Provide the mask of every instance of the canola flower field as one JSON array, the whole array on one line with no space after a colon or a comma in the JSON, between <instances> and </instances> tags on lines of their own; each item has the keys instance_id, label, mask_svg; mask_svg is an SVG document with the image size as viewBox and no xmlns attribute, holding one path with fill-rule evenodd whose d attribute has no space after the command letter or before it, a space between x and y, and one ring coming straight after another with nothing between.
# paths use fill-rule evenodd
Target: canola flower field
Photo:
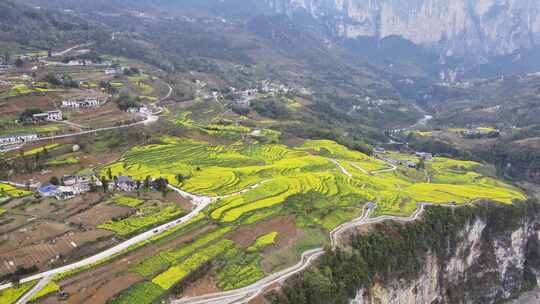
<instances>
[{"instance_id":1,"label":"canola flower field","mask_svg":"<svg viewBox=\"0 0 540 304\"><path fill-rule=\"evenodd\" d=\"M480 200L488 200L506 204L527 198L518 189L480 173L481 163L439 158L427 163L424 171L402 167L387 171L391 166L383 161L327 140L310 140L297 147L290 147L279 144L248 144L240 141L230 145L218 145L190 139L163 137L161 143L132 148L119 161L101 169L100 174L105 177L109 169L114 176L126 175L142 181L148 176L155 178L164 177L177 187L197 195L221 197L204 211L202 216L215 227L192 241L151 257L128 269L144 278L142 282L123 292L112 303L151 303L167 294L171 288L189 278L197 270L210 262L215 268L217 286L223 290L239 288L253 283L267 275L261 268L262 250L275 243L278 233L274 231L261 235L247 248L242 248L226 236L240 227L281 215L294 215L298 227L328 231L359 216L365 203L372 202L377 204L376 214L407 215L413 212L419 202L447 204L465 204ZM415 156L392 153L389 157L419 161ZM122 232L126 223L119 224L118 233ZM176 179L179 174L185 177L181 182ZM376 174L370 172L386 170Z\"/></svg>"},{"instance_id":2,"label":"canola flower field","mask_svg":"<svg viewBox=\"0 0 540 304\"><path fill-rule=\"evenodd\" d=\"M32 195L32 192L18 188L8 184L4 184L0 183L0 198L4 196L12 198L17 198Z\"/></svg>"},{"instance_id":3,"label":"canola flower field","mask_svg":"<svg viewBox=\"0 0 540 304\"><path fill-rule=\"evenodd\" d=\"M126 175L142 181L149 175L153 178L164 177L180 188L191 193L208 196L221 196L233 194L254 185L260 185L252 190L219 200L209 212L210 218L223 223L231 223L255 212L280 205L289 197L296 194L315 192L328 197L341 197L351 195L359 196L358 207L369 201L384 205L385 209L379 212L394 215L405 214L419 202L464 204L483 199L504 203L525 199L524 195L517 189L475 171L481 164L473 162L439 158L427 163L426 173L431 179L426 181L426 176L413 169L404 168L375 175L368 173L374 170L388 169L388 165L382 161L359 152L350 150L334 142L322 140L305 142L301 147L292 148L277 144L246 145L239 142L231 145L214 145L196 140L164 137L163 143L134 148L125 154L121 160L103 169L101 174L105 175L108 167L115 176ZM188 179L179 184L175 177L180 173ZM406 159L414 159L413 155Z\"/></svg>"}]
</instances>

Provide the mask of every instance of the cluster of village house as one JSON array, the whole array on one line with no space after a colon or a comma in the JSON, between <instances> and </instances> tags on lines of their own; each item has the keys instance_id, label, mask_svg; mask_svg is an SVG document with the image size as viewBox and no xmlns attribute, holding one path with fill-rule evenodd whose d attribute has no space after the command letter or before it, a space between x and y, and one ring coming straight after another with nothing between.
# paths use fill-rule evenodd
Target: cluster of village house
<instances>
[{"instance_id":1,"label":"cluster of village house","mask_svg":"<svg viewBox=\"0 0 540 304\"><path fill-rule=\"evenodd\" d=\"M385 153L386 153L385 149L378 147L374 149L374 152L376 157L389 163L396 165L400 165L405 166L411 168L416 168L418 164L416 162L409 160L394 159L386 156ZM431 153L421 152L416 152L415 155L419 158L425 161L431 161L433 160L433 156Z\"/></svg>"},{"instance_id":2,"label":"cluster of village house","mask_svg":"<svg viewBox=\"0 0 540 304\"><path fill-rule=\"evenodd\" d=\"M38 135L36 134L20 134L18 135L12 135L8 136L0 137L0 144L10 144L26 142L31 141L38 139Z\"/></svg>"},{"instance_id":3,"label":"cluster of village house","mask_svg":"<svg viewBox=\"0 0 540 304\"><path fill-rule=\"evenodd\" d=\"M62 101L61 108L67 109L72 108L85 108L98 107L104 102L96 97L89 98L69 99ZM55 122L63 120L63 112L60 110L54 110L36 114L32 115L32 120L37 123L44 122ZM0 144L9 144L22 143L32 141L38 138L38 134L18 134L16 135L12 135L0 137Z\"/></svg>"},{"instance_id":4,"label":"cluster of village house","mask_svg":"<svg viewBox=\"0 0 540 304\"><path fill-rule=\"evenodd\" d=\"M40 196L45 198L49 197L53 197L59 200L65 200L70 199L87 192L91 191L92 187L97 188L103 186L102 182L93 174L83 174L81 175L72 175L63 177L59 186L50 184L39 188L38 193ZM119 176L112 182L107 185L109 191L119 191L130 192L136 190L138 186L138 183L128 176Z\"/></svg>"},{"instance_id":5,"label":"cluster of village house","mask_svg":"<svg viewBox=\"0 0 540 304\"><path fill-rule=\"evenodd\" d=\"M106 102L106 100L102 100L96 97L87 97L83 98L75 98L63 100L60 108L69 109L90 108L97 107ZM62 110L54 110L50 111L33 115L33 120L36 122L51 121L49 122L59 121L63 120Z\"/></svg>"},{"instance_id":6,"label":"cluster of village house","mask_svg":"<svg viewBox=\"0 0 540 304\"><path fill-rule=\"evenodd\" d=\"M273 83L267 80L263 80L265 81L261 81L257 88L253 88L241 90L234 87L229 88L234 102L238 104L247 104L251 101L257 98L258 93L267 94L286 94L294 89L283 84ZM214 90L208 93L203 90L207 85L206 83L196 79L197 90L195 95L201 97L204 101L215 99L213 100L218 100L222 95L222 94ZM299 88L298 91L299 92L306 95L311 93L305 88Z\"/></svg>"},{"instance_id":7,"label":"cluster of village house","mask_svg":"<svg viewBox=\"0 0 540 304\"><path fill-rule=\"evenodd\" d=\"M48 185L38 188L38 194L43 197L54 197L59 200L71 199L72 198L83 193L89 192L93 185L97 187L102 186L101 182L93 174L83 175L64 176L62 179L62 186Z\"/></svg>"},{"instance_id":8,"label":"cluster of village house","mask_svg":"<svg viewBox=\"0 0 540 304\"><path fill-rule=\"evenodd\" d=\"M476 129L472 129L470 130L466 130L462 132L461 131L462 136L466 138L469 137L498 137L500 133L498 130L486 130Z\"/></svg>"}]
</instances>

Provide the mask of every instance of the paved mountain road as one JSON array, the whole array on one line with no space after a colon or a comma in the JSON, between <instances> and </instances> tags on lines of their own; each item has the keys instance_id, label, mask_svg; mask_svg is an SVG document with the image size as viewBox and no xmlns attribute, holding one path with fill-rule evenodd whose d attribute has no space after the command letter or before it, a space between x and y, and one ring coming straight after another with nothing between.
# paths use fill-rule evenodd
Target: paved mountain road
<instances>
[{"instance_id":1,"label":"paved mountain road","mask_svg":"<svg viewBox=\"0 0 540 304\"><path fill-rule=\"evenodd\" d=\"M171 185L167 186L183 197L191 200L195 207L190 213L183 217L167 223L136 236L119 244L93 256L89 257L77 262L48 271L27 277L21 280L20 283L24 283L42 279L88 266L104 260L122 252L131 246L148 240L162 233L172 229L196 217L208 206L222 197L214 197L200 196L186 192ZM255 188L267 181L264 181L251 186L232 195L240 194ZM14 286L10 283L6 284L0 285L0 290L6 289ZM34 292L39 292L39 288Z\"/></svg>"},{"instance_id":2,"label":"paved mountain road","mask_svg":"<svg viewBox=\"0 0 540 304\"><path fill-rule=\"evenodd\" d=\"M62 51L58 52L51 53L53 57L57 57L62 56L78 48L89 46L92 44L90 43L84 43L86 44L82 44L74 46Z\"/></svg>"},{"instance_id":3,"label":"paved mountain road","mask_svg":"<svg viewBox=\"0 0 540 304\"><path fill-rule=\"evenodd\" d=\"M25 304L29 302L35 294L36 294L41 290L46 287L49 282L51 281L52 277L53 276L49 276L42 278L34 287L20 298L16 303L17 304Z\"/></svg>"},{"instance_id":4,"label":"paved mountain road","mask_svg":"<svg viewBox=\"0 0 540 304\"><path fill-rule=\"evenodd\" d=\"M182 224L198 216L201 211L214 201L203 197L198 198L194 199L195 207L189 214L179 219L176 219L170 222L136 236L121 243L102 252L74 263L41 273L24 278L19 282L24 283L42 279L48 277L85 267L96 263L106 259L127 249L131 246L142 242ZM11 283L0 285L0 290L12 287Z\"/></svg>"},{"instance_id":5,"label":"paved mountain road","mask_svg":"<svg viewBox=\"0 0 540 304\"><path fill-rule=\"evenodd\" d=\"M282 282L294 275L303 271L311 265L316 259L324 254L324 248L317 248L305 252L302 254L300 262L293 266L271 275L249 286L240 289L224 292L205 295L196 297L173 300L171 304L223 304L246 303L253 299L272 286ZM376 206L374 203L367 203L361 217L348 223L342 225L333 230L330 234L331 244L333 249L337 248L339 241L339 237L348 230L360 226L388 221L395 221L404 223L416 221L421 215L425 211L425 207L434 204L426 203L418 203L419 207L412 215L407 217L387 216L382 216L374 218L370 218L369 216ZM451 205L441 205L445 207L458 207Z\"/></svg>"}]
</instances>

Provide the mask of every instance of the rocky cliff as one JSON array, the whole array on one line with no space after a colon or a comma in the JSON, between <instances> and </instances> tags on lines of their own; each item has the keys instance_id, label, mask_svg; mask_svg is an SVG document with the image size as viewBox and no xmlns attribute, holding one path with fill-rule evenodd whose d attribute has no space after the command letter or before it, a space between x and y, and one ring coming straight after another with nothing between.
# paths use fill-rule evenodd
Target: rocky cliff
<instances>
[{"instance_id":1,"label":"rocky cliff","mask_svg":"<svg viewBox=\"0 0 540 304\"><path fill-rule=\"evenodd\" d=\"M522 290L534 285L540 277L539 219L535 216L526 216L519 218L515 218L517 222L512 223L501 214L490 214L494 217L475 216L468 220L459 232L458 242L450 246L448 251L441 255L429 251L426 255L418 277L412 281L398 280L394 279L384 283L376 282L371 288L359 291L356 298L350 303L357 304L392 303L399 304L426 303L498 303L502 300L509 299L519 294Z\"/></svg>"},{"instance_id":2,"label":"rocky cliff","mask_svg":"<svg viewBox=\"0 0 540 304\"><path fill-rule=\"evenodd\" d=\"M501 303L537 286L540 278L540 205L535 201L528 201L513 207L487 204L456 209L440 208L428 208L420 221L411 224L403 225L390 222L376 225L366 232L365 228L361 234L351 232L350 248L345 250L328 251L316 267L287 282L280 293L268 296L274 303L287 304L437 304L488 304Z\"/></svg>"},{"instance_id":3,"label":"rocky cliff","mask_svg":"<svg viewBox=\"0 0 540 304\"><path fill-rule=\"evenodd\" d=\"M496 303L501 300L508 299L516 295L533 280L540 279L538 253L540 249L538 245L539 235L538 219L524 219L513 229L504 229L495 231L487 219L475 218L466 224L460 232L460 242L456 244L455 251L443 259L430 252L427 254L418 278L412 281L405 281L393 280L384 284L378 282L371 288L365 291L363 289L351 303L358 304L393 303L397 304L420 303ZM527 279L527 275L533 276Z\"/></svg>"},{"instance_id":4,"label":"rocky cliff","mask_svg":"<svg viewBox=\"0 0 540 304\"><path fill-rule=\"evenodd\" d=\"M507 54L521 48L528 48L540 42L540 1L534 0L367 0L265 0L275 12L291 15L306 13L320 20L337 36L352 38L363 36L382 38L394 35L400 36L417 44L437 49L443 58L447 56L473 56L478 59L484 59L491 56Z\"/></svg>"}]
</instances>

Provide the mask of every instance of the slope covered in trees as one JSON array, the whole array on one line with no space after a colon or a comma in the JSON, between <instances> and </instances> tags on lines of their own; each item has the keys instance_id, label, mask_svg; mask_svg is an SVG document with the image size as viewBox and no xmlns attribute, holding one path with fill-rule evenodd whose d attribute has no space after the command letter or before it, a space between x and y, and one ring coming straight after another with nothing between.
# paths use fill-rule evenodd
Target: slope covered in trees
<instances>
[{"instance_id":1,"label":"slope covered in trees","mask_svg":"<svg viewBox=\"0 0 540 304\"><path fill-rule=\"evenodd\" d=\"M77 17L57 11L52 11L33 7L9 0L0 1L0 41L12 41L23 45L49 49L82 42L95 39L100 32L97 26L90 23Z\"/></svg>"}]
</instances>

